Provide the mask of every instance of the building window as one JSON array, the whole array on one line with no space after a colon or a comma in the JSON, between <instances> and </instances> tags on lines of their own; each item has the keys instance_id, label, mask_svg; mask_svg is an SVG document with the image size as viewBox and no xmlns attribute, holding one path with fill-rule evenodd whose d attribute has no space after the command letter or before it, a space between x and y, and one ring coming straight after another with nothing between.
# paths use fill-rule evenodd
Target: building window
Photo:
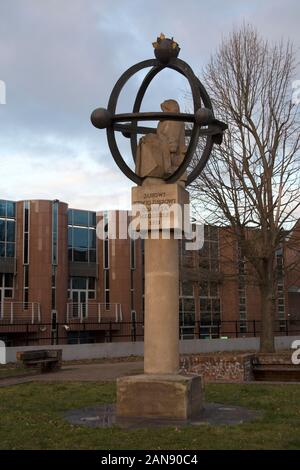
<instances>
[{"instance_id":1,"label":"building window","mask_svg":"<svg viewBox=\"0 0 300 470\"><path fill-rule=\"evenodd\" d=\"M133 270L137 269L136 268L136 244L134 239L131 239L130 242L130 268Z\"/></svg>"},{"instance_id":2,"label":"building window","mask_svg":"<svg viewBox=\"0 0 300 470\"><path fill-rule=\"evenodd\" d=\"M200 297L200 307L201 323L216 325L220 322L220 298L213 298L209 297L205 298L204 297Z\"/></svg>"},{"instance_id":3,"label":"building window","mask_svg":"<svg viewBox=\"0 0 300 470\"><path fill-rule=\"evenodd\" d=\"M77 277L71 277L69 280L69 289L68 293L69 299L73 300L74 302L73 295L74 291L85 291L86 295L85 294L85 299L95 299L96 297L96 282L95 278L91 277L79 277L75 276ZM80 294L79 297L77 298L80 298Z\"/></svg>"},{"instance_id":4,"label":"building window","mask_svg":"<svg viewBox=\"0 0 300 470\"><path fill-rule=\"evenodd\" d=\"M106 210L103 215L103 232L104 230L103 237L103 258L104 280L104 298L105 308L108 309L110 308L110 274L109 269L110 265L109 260L110 256L109 249L109 222L108 213Z\"/></svg>"},{"instance_id":5,"label":"building window","mask_svg":"<svg viewBox=\"0 0 300 470\"><path fill-rule=\"evenodd\" d=\"M205 225L204 230L204 242L203 246L199 251L199 267L202 271L206 272L215 273L219 272L219 233L217 227Z\"/></svg>"},{"instance_id":6,"label":"building window","mask_svg":"<svg viewBox=\"0 0 300 470\"><path fill-rule=\"evenodd\" d=\"M56 270L54 265L52 268L51 285L51 308L52 310L56 310Z\"/></svg>"},{"instance_id":7,"label":"building window","mask_svg":"<svg viewBox=\"0 0 300 470\"><path fill-rule=\"evenodd\" d=\"M23 286L23 306L24 310L27 310L28 308L29 296L29 265L27 264L28 265L24 265L23 275L24 279Z\"/></svg>"},{"instance_id":8,"label":"building window","mask_svg":"<svg viewBox=\"0 0 300 470\"><path fill-rule=\"evenodd\" d=\"M179 297L179 313L180 331L180 335L181 339L194 338L195 330L195 299L191 297Z\"/></svg>"},{"instance_id":9,"label":"building window","mask_svg":"<svg viewBox=\"0 0 300 470\"><path fill-rule=\"evenodd\" d=\"M71 209L68 212L68 245L69 261L74 261L94 263L96 262L96 213L94 212Z\"/></svg>"},{"instance_id":10,"label":"building window","mask_svg":"<svg viewBox=\"0 0 300 470\"><path fill-rule=\"evenodd\" d=\"M238 263L238 296L239 306L238 304L239 312L239 328L241 333L247 333L247 318L246 295L246 265L245 258L243 254L240 246L238 245L237 249Z\"/></svg>"},{"instance_id":11,"label":"building window","mask_svg":"<svg viewBox=\"0 0 300 470\"><path fill-rule=\"evenodd\" d=\"M200 338L213 338L218 337L219 333L219 326L221 318L221 305L219 293L219 283L212 281L204 281L199 284L200 302Z\"/></svg>"},{"instance_id":12,"label":"building window","mask_svg":"<svg viewBox=\"0 0 300 470\"><path fill-rule=\"evenodd\" d=\"M58 245L57 247L58 239L58 212L59 202L57 201L53 201L52 206L52 265L56 265L58 260Z\"/></svg>"},{"instance_id":13,"label":"building window","mask_svg":"<svg viewBox=\"0 0 300 470\"><path fill-rule=\"evenodd\" d=\"M28 201L24 201L23 210L23 264L25 265L29 263L29 236L30 216L30 202Z\"/></svg>"},{"instance_id":14,"label":"building window","mask_svg":"<svg viewBox=\"0 0 300 470\"><path fill-rule=\"evenodd\" d=\"M15 219L15 202L11 201L4 200L0 200L0 217L6 218L10 218Z\"/></svg>"},{"instance_id":15,"label":"building window","mask_svg":"<svg viewBox=\"0 0 300 470\"><path fill-rule=\"evenodd\" d=\"M10 201L0 200L0 257L4 257L11 258L15 257L15 203Z\"/></svg>"},{"instance_id":16,"label":"building window","mask_svg":"<svg viewBox=\"0 0 300 470\"><path fill-rule=\"evenodd\" d=\"M4 303L5 299L13 299L14 295L14 279L13 274L9 273L5 274L0 274L0 320L2 316L4 311Z\"/></svg>"},{"instance_id":17,"label":"building window","mask_svg":"<svg viewBox=\"0 0 300 470\"><path fill-rule=\"evenodd\" d=\"M134 272L136 268L136 245L135 240L131 239L130 242L130 305L131 311L135 311L134 296Z\"/></svg>"},{"instance_id":18,"label":"building window","mask_svg":"<svg viewBox=\"0 0 300 470\"><path fill-rule=\"evenodd\" d=\"M181 339L194 338L195 316L195 309L194 288L192 282L180 282L179 287L179 313L180 335Z\"/></svg>"},{"instance_id":19,"label":"building window","mask_svg":"<svg viewBox=\"0 0 300 470\"><path fill-rule=\"evenodd\" d=\"M56 268L58 261L58 217L59 201L53 201L52 206L52 265L51 288L51 307L52 311L56 311Z\"/></svg>"},{"instance_id":20,"label":"building window","mask_svg":"<svg viewBox=\"0 0 300 470\"><path fill-rule=\"evenodd\" d=\"M183 240L185 239L179 241L179 260L180 266L188 268L191 268L195 266L195 261L194 252L191 250L185 250L186 240Z\"/></svg>"},{"instance_id":21,"label":"building window","mask_svg":"<svg viewBox=\"0 0 300 470\"><path fill-rule=\"evenodd\" d=\"M103 246L103 268L105 269L109 269L109 242L109 226L108 213L106 210L103 215L104 222L103 225L103 241L104 239Z\"/></svg>"},{"instance_id":22,"label":"building window","mask_svg":"<svg viewBox=\"0 0 300 470\"><path fill-rule=\"evenodd\" d=\"M286 331L285 303L284 284L284 267L283 252L282 247L276 251L276 263L277 285L277 317L279 321L279 331Z\"/></svg>"},{"instance_id":23,"label":"building window","mask_svg":"<svg viewBox=\"0 0 300 470\"><path fill-rule=\"evenodd\" d=\"M130 271L130 306L131 310L134 310L134 271L132 268Z\"/></svg>"},{"instance_id":24,"label":"building window","mask_svg":"<svg viewBox=\"0 0 300 470\"><path fill-rule=\"evenodd\" d=\"M71 313L74 318L87 318L88 314L88 300L92 300L96 298L96 285L95 278L89 277L81 277L77 276L69 278L69 285L68 296L71 302Z\"/></svg>"},{"instance_id":25,"label":"building window","mask_svg":"<svg viewBox=\"0 0 300 470\"><path fill-rule=\"evenodd\" d=\"M23 272L23 306L24 310L28 310L29 294L29 238L30 216L30 201L24 201L23 206L23 265L24 263Z\"/></svg>"},{"instance_id":26,"label":"building window","mask_svg":"<svg viewBox=\"0 0 300 470\"><path fill-rule=\"evenodd\" d=\"M180 321L180 325L183 326L194 326L195 324L195 300L196 299L192 298L181 297L179 300Z\"/></svg>"},{"instance_id":27,"label":"building window","mask_svg":"<svg viewBox=\"0 0 300 470\"><path fill-rule=\"evenodd\" d=\"M145 305L145 246L144 239L141 239L141 253L142 271L142 316L143 322L144 324Z\"/></svg>"},{"instance_id":28,"label":"building window","mask_svg":"<svg viewBox=\"0 0 300 470\"><path fill-rule=\"evenodd\" d=\"M183 297L193 297L194 295L194 289L193 284L192 282L188 282L182 281L184 282L180 282L180 296Z\"/></svg>"},{"instance_id":29,"label":"building window","mask_svg":"<svg viewBox=\"0 0 300 470\"><path fill-rule=\"evenodd\" d=\"M106 305L106 309L109 309L110 297L110 287L109 282L110 280L109 271L108 269L104 271L104 294L105 298L104 300Z\"/></svg>"},{"instance_id":30,"label":"building window","mask_svg":"<svg viewBox=\"0 0 300 470\"><path fill-rule=\"evenodd\" d=\"M219 326L221 315L221 307L219 291L219 283L218 279L219 271L219 232L218 227L207 225L204 226L204 242L203 246L199 251L199 272L201 280L199 284L200 317L201 323L200 335L204 338L213 338L218 336Z\"/></svg>"},{"instance_id":31,"label":"building window","mask_svg":"<svg viewBox=\"0 0 300 470\"><path fill-rule=\"evenodd\" d=\"M0 282L1 296L2 300L4 298L12 299L14 295L14 279L13 274L9 273L4 273L6 274L0 274Z\"/></svg>"}]
</instances>

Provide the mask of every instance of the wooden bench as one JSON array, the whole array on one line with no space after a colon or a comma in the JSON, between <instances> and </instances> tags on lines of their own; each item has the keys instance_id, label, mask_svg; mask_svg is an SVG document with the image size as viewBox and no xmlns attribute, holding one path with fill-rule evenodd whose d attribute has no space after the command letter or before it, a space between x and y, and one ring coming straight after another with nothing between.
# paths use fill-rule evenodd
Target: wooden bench
<instances>
[{"instance_id":1,"label":"wooden bench","mask_svg":"<svg viewBox=\"0 0 300 470\"><path fill-rule=\"evenodd\" d=\"M254 380L261 381L280 381L287 382L291 381L300 382L300 365L292 364L291 359L291 355L275 353L276 354L260 354L256 356L253 360L252 365L252 369Z\"/></svg>"},{"instance_id":2,"label":"wooden bench","mask_svg":"<svg viewBox=\"0 0 300 470\"><path fill-rule=\"evenodd\" d=\"M62 351L63 350L59 349L51 350L37 350L17 352L16 356L18 361L22 361L25 367L32 368L39 368L42 374L43 373L60 370L62 363Z\"/></svg>"}]
</instances>

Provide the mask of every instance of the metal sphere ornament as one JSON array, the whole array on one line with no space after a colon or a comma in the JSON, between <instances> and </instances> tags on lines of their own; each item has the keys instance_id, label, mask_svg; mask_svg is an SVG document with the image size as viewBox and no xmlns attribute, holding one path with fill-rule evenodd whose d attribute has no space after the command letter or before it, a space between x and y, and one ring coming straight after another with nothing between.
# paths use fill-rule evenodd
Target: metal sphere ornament
<instances>
[{"instance_id":1,"label":"metal sphere ornament","mask_svg":"<svg viewBox=\"0 0 300 470\"><path fill-rule=\"evenodd\" d=\"M99 129L103 129L108 127L110 126L112 121L112 117L110 113L107 109L103 108L97 108L92 112L91 117L91 121L94 126Z\"/></svg>"},{"instance_id":2,"label":"metal sphere ornament","mask_svg":"<svg viewBox=\"0 0 300 470\"><path fill-rule=\"evenodd\" d=\"M117 165L126 176L138 185L142 185L145 178L140 176L127 165L118 148L115 135L116 130L122 133L125 137L130 138L133 159L136 163L137 145L137 135L155 133L156 129L137 125L141 121L159 121L170 120L192 123L192 128L185 131L186 135L191 137L183 160L171 175L167 175L162 179L167 183L175 183L185 173L194 155L200 137L206 139L202 154L192 170L187 176L186 186L193 182L203 170L210 156L214 143L221 144L223 132L228 126L215 118L211 101L206 90L189 65L178 57L180 49L177 43L161 34L153 44L154 48L155 59L150 59L137 63L124 72L116 83L111 93L107 108L98 108L91 114L91 122L98 129L106 128L108 144L112 155ZM154 77L165 68L169 68L183 75L189 81L193 102L193 113L169 112L140 112L141 105L146 91ZM150 67L150 71L146 75L137 93L133 106L132 113L116 114L117 101L124 86L131 77L141 70Z\"/></svg>"}]
</instances>

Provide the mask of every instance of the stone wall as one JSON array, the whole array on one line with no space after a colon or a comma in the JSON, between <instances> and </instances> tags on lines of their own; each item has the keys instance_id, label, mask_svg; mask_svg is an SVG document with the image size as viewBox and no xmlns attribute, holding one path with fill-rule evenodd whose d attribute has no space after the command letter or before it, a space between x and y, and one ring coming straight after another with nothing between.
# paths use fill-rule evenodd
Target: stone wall
<instances>
[{"instance_id":1,"label":"stone wall","mask_svg":"<svg viewBox=\"0 0 300 470\"><path fill-rule=\"evenodd\" d=\"M278 353L259 353L255 355L255 362L256 364L265 365L279 365L283 366L292 364L291 358L292 354L292 352L282 352Z\"/></svg>"},{"instance_id":2,"label":"stone wall","mask_svg":"<svg viewBox=\"0 0 300 470\"><path fill-rule=\"evenodd\" d=\"M202 375L206 383L207 382L241 382L253 380L252 371L252 361L254 357L254 354L242 354L244 353L236 354L227 354L223 352L218 354L202 354L186 355L181 357L181 371L187 373L194 373Z\"/></svg>"},{"instance_id":3,"label":"stone wall","mask_svg":"<svg viewBox=\"0 0 300 470\"><path fill-rule=\"evenodd\" d=\"M40 349L63 349L63 360L67 361L71 360L92 359L112 357L127 357L132 355L139 356L143 356L144 350L144 343L140 341L136 342L120 342L89 344L64 345L50 346L52 345L33 346L26 346L6 347L6 362L16 362L16 355L17 351L22 351ZM225 354L235 357L241 357L243 352L247 355L259 350L259 338L233 338L229 339L185 340L180 341L180 353L184 358L208 355L212 357L211 353L217 355L222 353L223 358ZM275 342L276 350L290 350L292 354L291 344L296 340L299 340L299 336L282 336L275 338Z\"/></svg>"}]
</instances>

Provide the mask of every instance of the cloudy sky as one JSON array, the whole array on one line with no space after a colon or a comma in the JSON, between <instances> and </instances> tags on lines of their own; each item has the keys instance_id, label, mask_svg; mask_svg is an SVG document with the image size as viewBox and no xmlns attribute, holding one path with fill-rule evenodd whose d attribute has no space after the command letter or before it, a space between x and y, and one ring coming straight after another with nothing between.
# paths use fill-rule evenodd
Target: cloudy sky
<instances>
[{"instance_id":1,"label":"cloudy sky","mask_svg":"<svg viewBox=\"0 0 300 470\"><path fill-rule=\"evenodd\" d=\"M181 47L180 57L189 62L201 79L201 70L224 36L244 21L252 23L269 40L291 39L299 52L300 4L298 0L208 0L42 0L0 0L0 79L6 83L6 104L0 104L0 197L14 200L30 198L60 199L69 203L72 207L92 209L129 208L131 182L116 167L109 152L104 132L93 128L89 119L91 111L98 106L106 107L111 88L119 77L130 65L153 56L152 42L160 32L175 38ZM165 71L154 83L144 102L143 110L154 111L159 109L159 103L166 98L177 98L183 108L187 106L185 95L187 88L185 81L172 72ZM138 75L126 87L118 108L119 112L130 112L135 94L142 77ZM128 142L119 138L120 147L130 162Z\"/></svg>"}]
</instances>

